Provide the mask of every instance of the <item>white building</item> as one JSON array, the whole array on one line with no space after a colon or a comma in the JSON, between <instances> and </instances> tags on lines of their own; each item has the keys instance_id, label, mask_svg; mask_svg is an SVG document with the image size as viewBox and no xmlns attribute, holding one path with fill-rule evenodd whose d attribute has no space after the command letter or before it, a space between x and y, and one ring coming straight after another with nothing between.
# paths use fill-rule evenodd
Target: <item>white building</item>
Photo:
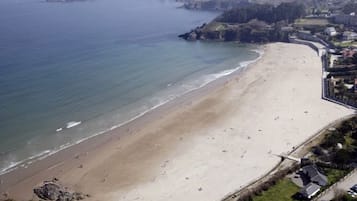
<instances>
[{"instance_id":1,"label":"white building","mask_svg":"<svg viewBox=\"0 0 357 201\"><path fill-rule=\"evenodd\" d=\"M327 34L329 36L336 36L337 34L337 32L335 28L333 27L327 27L324 32L326 33L324 34Z\"/></svg>"},{"instance_id":2,"label":"white building","mask_svg":"<svg viewBox=\"0 0 357 201\"><path fill-rule=\"evenodd\" d=\"M309 183L309 184L305 186L305 187L300 190L300 193L305 197L309 199L311 198L319 192L321 188L320 186L314 183Z\"/></svg>"}]
</instances>

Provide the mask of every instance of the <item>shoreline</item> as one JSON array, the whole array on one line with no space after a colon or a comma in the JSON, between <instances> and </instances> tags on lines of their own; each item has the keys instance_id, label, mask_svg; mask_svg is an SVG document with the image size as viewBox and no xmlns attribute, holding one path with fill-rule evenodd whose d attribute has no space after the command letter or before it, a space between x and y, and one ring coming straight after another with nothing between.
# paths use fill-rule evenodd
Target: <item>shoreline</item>
<instances>
[{"instance_id":1,"label":"shoreline","mask_svg":"<svg viewBox=\"0 0 357 201\"><path fill-rule=\"evenodd\" d=\"M110 132L115 132L115 130L128 124L149 113L153 112L154 110L172 102L172 105L174 105L176 101L181 101L178 99L188 96L195 91L200 90L208 85L214 85L214 83L220 79L225 79L225 77L233 76L233 74L239 73L250 65L258 61L262 57L264 53L264 46L257 46L249 51L258 53L258 58L241 62L236 66L232 68L224 70L218 72L205 75L202 75L201 79L206 76L217 77L217 78L207 81L203 82L200 86L195 87L188 90L179 96L172 98L168 98L162 102L134 116L129 118L129 119L98 132L90 136L81 139L74 142L59 146L57 149L53 149L45 150L35 155L29 157L20 161L14 162L14 164L9 166L10 167L5 168L0 171L0 179L2 175L7 174L19 168L26 168L33 163L46 158L64 150L72 147L82 143L85 141L90 140L104 134L108 134ZM74 122L77 123L81 124L83 122ZM1 191L1 185L0 188Z\"/></svg>"},{"instance_id":2,"label":"shoreline","mask_svg":"<svg viewBox=\"0 0 357 201\"><path fill-rule=\"evenodd\" d=\"M242 187L249 182L258 178L271 168L279 159L272 155L288 151L293 147L306 139L319 129L333 120L352 113L352 111L322 100L320 94L321 67L320 60L311 49L305 46L281 43L274 43L263 47L267 50L262 59L247 68L217 80L200 89L185 95L174 103L169 103L125 126L107 134L100 135L95 141L91 139L62 152L55 157L51 157L30 167L36 174L26 175L26 170L13 175L29 178L17 183L13 177L0 177L12 189L6 190L17 199L27 199L33 186L47 179L57 177L68 187L94 196L88 200L130 200L138 198L140 200L216 200L221 199L230 192ZM10 184L11 178L15 184Z\"/></svg>"},{"instance_id":3,"label":"shoreline","mask_svg":"<svg viewBox=\"0 0 357 201\"><path fill-rule=\"evenodd\" d=\"M86 155L90 152L95 152L95 150L110 143L113 138L116 138L119 142L121 138L127 137L140 130L140 127L144 127L152 121L156 121L155 117L160 119L165 114L173 112L183 106L192 104L192 102L196 102L203 98L209 92L218 90L226 83L244 71L252 65L260 60L264 54L264 46L259 46L258 48L250 50L259 54L257 58L253 60L249 60L242 62L236 67L219 72L225 75L188 91L181 96L167 101L152 108L124 122L114 126L97 134L90 136L79 141L44 157L42 156L37 160L31 161L31 163L25 166L22 166L23 163L19 163L15 168L8 168L11 170L0 175L0 194L7 193L15 186L27 179L37 175L43 170L51 170L63 165L65 163L71 163L81 155ZM36 179L38 184L47 179L40 180ZM29 196L25 196L20 195L19 198L22 199ZM233 71L227 74L224 73L229 71ZM133 128L138 126L139 129ZM47 178L48 180L52 178ZM27 161L28 159L23 160Z\"/></svg>"}]
</instances>

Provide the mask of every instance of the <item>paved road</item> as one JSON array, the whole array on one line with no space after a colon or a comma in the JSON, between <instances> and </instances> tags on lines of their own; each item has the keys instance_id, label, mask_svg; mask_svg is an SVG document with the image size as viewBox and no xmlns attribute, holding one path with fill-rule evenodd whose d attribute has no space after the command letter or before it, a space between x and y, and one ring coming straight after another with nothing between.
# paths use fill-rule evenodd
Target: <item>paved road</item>
<instances>
[{"instance_id":1,"label":"paved road","mask_svg":"<svg viewBox=\"0 0 357 201\"><path fill-rule=\"evenodd\" d=\"M346 179L346 180L342 182L337 184L338 185L334 187L328 192L320 198L317 200L322 201L327 201L331 200L334 196L334 193L335 189L341 189L345 191L346 192L351 187L355 184L357 184L357 172L355 172L350 176Z\"/></svg>"}]
</instances>

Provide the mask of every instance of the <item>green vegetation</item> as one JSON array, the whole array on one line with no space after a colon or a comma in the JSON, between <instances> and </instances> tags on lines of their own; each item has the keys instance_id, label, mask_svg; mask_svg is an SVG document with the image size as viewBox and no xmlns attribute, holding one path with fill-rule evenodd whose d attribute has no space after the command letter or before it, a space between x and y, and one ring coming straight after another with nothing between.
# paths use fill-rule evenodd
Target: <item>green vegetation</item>
<instances>
[{"instance_id":1,"label":"green vegetation","mask_svg":"<svg viewBox=\"0 0 357 201\"><path fill-rule=\"evenodd\" d=\"M352 137L351 135L347 135L343 138L345 138L345 146L344 148L349 151L354 151L352 150L356 148L355 144L354 146L355 141Z\"/></svg>"},{"instance_id":2,"label":"green vegetation","mask_svg":"<svg viewBox=\"0 0 357 201\"><path fill-rule=\"evenodd\" d=\"M300 188L293 183L290 179L285 178L277 182L277 184L273 186L266 191L262 193L262 194L253 198L253 201L273 201L271 200L278 201L291 201L295 200L291 197L298 192Z\"/></svg>"},{"instance_id":3,"label":"green vegetation","mask_svg":"<svg viewBox=\"0 0 357 201\"><path fill-rule=\"evenodd\" d=\"M357 48L357 42L355 41L333 41L333 44L336 46L344 48L356 46Z\"/></svg>"},{"instance_id":4,"label":"green vegetation","mask_svg":"<svg viewBox=\"0 0 357 201\"><path fill-rule=\"evenodd\" d=\"M329 27L330 22L326 19L305 18L304 18L300 18L302 19L297 19L293 25L296 29L299 29L311 31L312 34L324 32L325 29L328 25Z\"/></svg>"},{"instance_id":5,"label":"green vegetation","mask_svg":"<svg viewBox=\"0 0 357 201\"><path fill-rule=\"evenodd\" d=\"M349 14L353 12L356 12L357 10L357 3L349 3L345 5L342 10L345 14Z\"/></svg>"},{"instance_id":6,"label":"green vegetation","mask_svg":"<svg viewBox=\"0 0 357 201\"><path fill-rule=\"evenodd\" d=\"M329 168L325 168L323 169L328 179L329 184L328 184L329 186L335 183L348 174L350 172L347 170L342 170Z\"/></svg>"},{"instance_id":7,"label":"green vegetation","mask_svg":"<svg viewBox=\"0 0 357 201\"><path fill-rule=\"evenodd\" d=\"M251 20L255 19L269 23L275 23L281 21L286 21L290 23L294 22L296 19L300 18L305 15L305 8L302 4L294 3L283 3L276 7L272 5L264 4L263 5L259 4L252 4L248 6L236 8L228 11L224 12L220 18L217 20L221 22L232 23L246 23Z\"/></svg>"},{"instance_id":8,"label":"green vegetation","mask_svg":"<svg viewBox=\"0 0 357 201\"><path fill-rule=\"evenodd\" d=\"M294 24L298 26L325 26L329 24L329 21L326 19L317 19L313 18L311 19L303 18L301 19L297 19Z\"/></svg>"},{"instance_id":9,"label":"green vegetation","mask_svg":"<svg viewBox=\"0 0 357 201\"><path fill-rule=\"evenodd\" d=\"M205 30L220 31L224 30L228 28L228 25L227 24L213 21L213 22L210 23L205 25L204 28Z\"/></svg>"},{"instance_id":10,"label":"green vegetation","mask_svg":"<svg viewBox=\"0 0 357 201\"><path fill-rule=\"evenodd\" d=\"M250 43L255 42L253 43L282 42L287 42L289 35L293 30L289 25L297 19L302 17L306 14L304 5L299 3L293 2L295 3L282 3L277 6L266 4L258 4L250 3L244 6L237 7L233 9L226 11L214 20L213 22L197 27L189 32L178 36L191 41L198 40L235 41Z\"/></svg>"},{"instance_id":11,"label":"green vegetation","mask_svg":"<svg viewBox=\"0 0 357 201\"><path fill-rule=\"evenodd\" d=\"M324 154L320 151L315 152L317 158L323 161L330 161L340 166L344 166L348 165L353 162L356 162L357 148L357 117L354 117L346 121L345 121L333 131L329 134L326 137L319 147L314 149L323 149L328 154ZM342 149L338 148L337 145L338 143L342 144Z\"/></svg>"},{"instance_id":12,"label":"green vegetation","mask_svg":"<svg viewBox=\"0 0 357 201\"><path fill-rule=\"evenodd\" d=\"M262 21L252 20L247 23L239 24L232 24L220 22L215 21L197 28L187 33L178 36L188 40L206 40L229 41L237 41L251 43L251 42L262 43L270 42L275 41L280 41L284 42L288 41L288 36L289 32L280 30L283 25L278 23L273 25L270 25Z\"/></svg>"}]
</instances>

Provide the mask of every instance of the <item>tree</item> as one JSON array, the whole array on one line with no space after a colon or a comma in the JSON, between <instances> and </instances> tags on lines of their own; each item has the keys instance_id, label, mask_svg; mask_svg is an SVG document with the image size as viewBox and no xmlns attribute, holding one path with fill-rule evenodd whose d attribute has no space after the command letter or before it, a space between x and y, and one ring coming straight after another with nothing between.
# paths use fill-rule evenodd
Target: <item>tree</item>
<instances>
[{"instance_id":1,"label":"tree","mask_svg":"<svg viewBox=\"0 0 357 201\"><path fill-rule=\"evenodd\" d=\"M342 10L345 14L349 14L353 12L356 12L357 10L357 3L349 3L345 5Z\"/></svg>"},{"instance_id":2,"label":"tree","mask_svg":"<svg viewBox=\"0 0 357 201\"><path fill-rule=\"evenodd\" d=\"M351 159L351 153L344 149L340 149L342 150L338 150L335 155L333 159L333 161L337 164L347 164L351 162L352 162Z\"/></svg>"},{"instance_id":3,"label":"tree","mask_svg":"<svg viewBox=\"0 0 357 201\"><path fill-rule=\"evenodd\" d=\"M250 4L249 6L236 8L225 12L217 19L217 21L229 23L246 23L253 19L255 19L269 23L273 23L281 21L293 22L294 20L303 16L306 15L305 8L302 4L296 3L281 3L279 6L275 7L271 5L266 4L260 5L262 4Z\"/></svg>"},{"instance_id":4,"label":"tree","mask_svg":"<svg viewBox=\"0 0 357 201\"><path fill-rule=\"evenodd\" d=\"M338 143L344 144L345 143L345 139L343 134L339 132L335 132L337 131L333 132L330 136L329 134L328 136L321 145L322 148L328 149L332 147L335 147L337 144Z\"/></svg>"}]
</instances>

